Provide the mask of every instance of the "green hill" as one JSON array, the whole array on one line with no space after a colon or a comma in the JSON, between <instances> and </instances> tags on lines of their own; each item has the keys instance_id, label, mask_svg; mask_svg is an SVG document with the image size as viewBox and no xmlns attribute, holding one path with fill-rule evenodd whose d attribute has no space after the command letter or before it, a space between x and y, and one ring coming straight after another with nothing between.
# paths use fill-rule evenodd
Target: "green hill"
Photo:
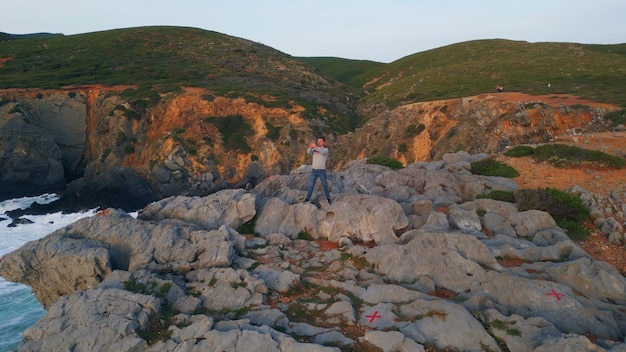
<instances>
[{"instance_id":1,"label":"green hill","mask_svg":"<svg viewBox=\"0 0 626 352\"><path fill-rule=\"evenodd\" d=\"M233 98L243 97L248 101L272 107L290 107L294 102L306 108L304 115L308 118L323 118L334 131L343 132L354 129L358 122L352 108L345 102L355 102L359 99L345 99L351 93L342 85L316 72L315 68L286 54L264 45L247 40L201 29L180 27L138 27L67 36L39 36L0 42L0 63L0 88L54 88L97 84L106 85L129 85L139 87L133 93L133 99L158 99L160 94L178 91L182 86L203 88L215 95ZM327 116L320 116L320 111L328 111ZM261 99L269 95L272 99Z\"/></svg>"},{"instance_id":2,"label":"green hill","mask_svg":"<svg viewBox=\"0 0 626 352\"><path fill-rule=\"evenodd\" d=\"M228 86L262 89L282 88L288 85L294 89L311 82L298 75L307 69L301 64L287 55L264 45L214 32L191 28L171 27L141 27L67 36L36 37L25 40L0 42L0 57L12 58L4 64L0 78L0 88L29 87L56 88L62 86L92 84L156 85L195 86L213 88ZM318 80L317 84L325 84L322 77L310 77L309 80ZM274 80L292 78L289 82L276 84Z\"/></svg>"},{"instance_id":3,"label":"green hill","mask_svg":"<svg viewBox=\"0 0 626 352\"><path fill-rule=\"evenodd\" d=\"M175 91L182 86L203 87L219 95L252 97L266 93L274 97L272 105L285 106L294 101L306 107L312 118L321 107L338 115L354 111L354 104L384 104L391 107L406 103L470 96L495 91L495 85L502 85L506 91L517 91L533 94L573 94L589 99L626 106L626 44L608 45L595 45L564 43L531 43L498 39L469 41L414 54L388 64L370 61L323 57L296 58L261 44L211 31L181 27L138 27L68 36L58 35L35 35L0 42L0 57L5 62L0 68L0 88L56 88L65 86L94 84L115 85L133 85L161 92ZM360 123L359 117L351 116L339 131L351 130ZM350 106L340 106L342 101L350 101Z\"/></svg>"},{"instance_id":4,"label":"green hill","mask_svg":"<svg viewBox=\"0 0 626 352\"><path fill-rule=\"evenodd\" d=\"M387 64L366 60L355 60L331 57L300 57L297 59L309 64L317 69L323 74L332 78L342 83L348 84L356 88L362 88L366 83L365 79L369 76L369 73Z\"/></svg>"},{"instance_id":5,"label":"green hill","mask_svg":"<svg viewBox=\"0 0 626 352\"><path fill-rule=\"evenodd\" d=\"M626 44L610 45L588 45L565 43L532 43L504 40L477 40L452 45L414 54L372 70L364 77L364 81L375 81L374 85L364 87L371 92L366 99L371 103L384 102L391 106L407 103L470 96L488 92L495 92L496 85L502 85L506 91L517 91L532 94L572 94L594 100L626 106L626 95L623 88L626 84Z\"/></svg>"}]
</instances>

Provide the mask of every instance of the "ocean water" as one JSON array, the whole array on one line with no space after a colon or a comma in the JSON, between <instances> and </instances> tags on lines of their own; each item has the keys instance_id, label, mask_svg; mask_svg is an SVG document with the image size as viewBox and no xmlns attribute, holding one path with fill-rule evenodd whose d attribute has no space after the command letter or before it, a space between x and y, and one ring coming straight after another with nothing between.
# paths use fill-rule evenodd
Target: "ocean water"
<instances>
[{"instance_id":1,"label":"ocean water","mask_svg":"<svg viewBox=\"0 0 626 352\"><path fill-rule=\"evenodd\" d=\"M8 200L0 203L0 257L17 249L27 242L41 238L54 231L78 220L96 214L95 210L80 213L62 214L61 212L52 214L32 216L26 215L22 217L32 221L32 224L24 224L13 227L7 227L11 222L10 218L5 215L7 211L26 208L36 201L42 204L47 204L59 198L56 194L46 194L36 197L27 197ZM45 311L35 298L30 287L10 282L0 276L0 352L15 350L22 339L22 333L44 315Z\"/></svg>"}]
</instances>

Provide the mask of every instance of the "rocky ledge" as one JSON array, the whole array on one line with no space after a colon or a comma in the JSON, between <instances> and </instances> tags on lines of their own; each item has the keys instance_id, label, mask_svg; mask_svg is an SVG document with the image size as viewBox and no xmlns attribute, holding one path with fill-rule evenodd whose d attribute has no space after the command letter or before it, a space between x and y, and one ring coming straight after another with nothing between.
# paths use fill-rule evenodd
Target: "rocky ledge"
<instances>
[{"instance_id":1,"label":"rocky ledge","mask_svg":"<svg viewBox=\"0 0 626 352\"><path fill-rule=\"evenodd\" d=\"M534 210L520 211L511 203L475 198L494 189L515 190L518 184L509 179L472 175L470 162L488 156L460 153L446 155L442 161L411 164L399 171L358 160L329 175L333 202L330 206L325 200L303 203L309 170L306 165L288 175L270 177L251 191L225 190L206 197L172 197L150 204L134 218L122 211L110 208L30 243L0 259L0 274L9 280L30 285L48 313L26 332L18 351L434 351L626 351L626 279L613 267L588 255L559 228L548 213ZM502 259L517 259L517 266L503 266Z\"/></svg>"}]
</instances>

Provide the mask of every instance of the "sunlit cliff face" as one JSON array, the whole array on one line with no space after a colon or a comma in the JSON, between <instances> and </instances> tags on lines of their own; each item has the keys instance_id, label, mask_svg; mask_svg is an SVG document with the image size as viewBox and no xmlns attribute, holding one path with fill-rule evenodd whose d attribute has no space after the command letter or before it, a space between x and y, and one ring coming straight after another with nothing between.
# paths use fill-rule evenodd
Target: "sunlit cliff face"
<instances>
[{"instance_id":1,"label":"sunlit cliff face","mask_svg":"<svg viewBox=\"0 0 626 352\"><path fill-rule=\"evenodd\" d=\"M0 125L13 116L20 116L28 122L46 128L65 149L66 168L92 164L100 169L117 165L129 166L148 180L154 168L175 163L184 177L211 173L223 183L237 184L244 176L252 162L257 161L268 175L288 173L301 165L309 163L305 152L308 143L319 134L312 127L312 121L303 118L304 108L295 104L288 108L272 108L244 100L210 96L210 92L197 88L187 88L180 94L162 97L156 106L150 106L142 116L130 116L125 110L133 107L120 94L126 87L109 88L93 86L53 90L13 90L0 92L8 103L1 107ZM346 162L375 155L383 155L398 159L405 165L412 162L437 160L447 152L491 153L500 152L509 145L547 142L554 137L575 129L582 130L599 126L603 114L619 107L581 100L571 96L534 96L504 92L455 99L407 104L383 112L371 113L366 123L355 131L344 135L325 132L326 144L330 151L328 165L330 170L340 169ZM249 133L228 141L216 125L206 119L227 118L240 115L241 126L228 126L231 131L248 129ZM261 100L272 101L272 96L261 96ZM243 141L247 148L241 148Z\"/></svg>"}]
</instances>

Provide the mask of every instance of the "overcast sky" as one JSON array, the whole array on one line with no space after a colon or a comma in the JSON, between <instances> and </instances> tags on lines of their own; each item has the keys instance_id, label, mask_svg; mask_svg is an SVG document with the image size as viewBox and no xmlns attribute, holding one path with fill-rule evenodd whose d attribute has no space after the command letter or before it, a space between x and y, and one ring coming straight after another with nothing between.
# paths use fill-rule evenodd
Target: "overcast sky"
<instances>
[{"instance_id":1,"label":"overcast sky","mask_svg":"<svg viewBox=\"0 0 626 352\"><path fill-rule=\"evenodd\" d=\"M328 56L390 62L415 53L470 40L495 38L536 42L569 42L589 44L617 44L626 42L626 26L623 21L626 11L626 0L501 0L497 1L475 0L381 0L377 1L369 0L206 0L114 0L100 1L82 0L4 0L1 6L0 17L0 32L19 34L45 32L69 35L123 28L154 25L169 25L201 28L262 43L293 56Z\"/></svg>"}]
</instances>

